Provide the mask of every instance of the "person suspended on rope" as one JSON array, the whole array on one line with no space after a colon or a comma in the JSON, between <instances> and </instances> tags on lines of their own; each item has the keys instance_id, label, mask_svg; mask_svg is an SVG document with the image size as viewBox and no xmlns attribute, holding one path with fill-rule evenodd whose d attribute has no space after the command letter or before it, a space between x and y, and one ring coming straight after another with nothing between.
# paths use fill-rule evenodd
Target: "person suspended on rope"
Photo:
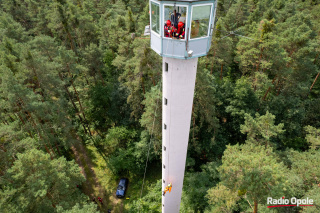
<instances>
[{"instance_id":1,"label":"person suspended on rope","mask_svg":"<svg viewBox=\"0 0 320 213\"><path fill-rule=\"evenodd\" d=\"M169 20L167 20L164 26L164 33L165 37L170 37L170 36L171 32L170 34L171 30L171 21Z\"/></svg>"},{"instance_id":2,"label":"person suspended on rope","mask_svg":"<svg viewBox=\"0 0 320 213\"><path fill-rule=\"evenodd\" d=\"M165 191L164 189L163 195L167 194L165 193L169 191L170 194L172 188L172 184L170 182L167 187L166 185Z\"/></svg>"},{"instance_id":3,"label":"person suspended on rope","mask_svg":"<svg viewBox=\"0 0 320 213\"><path fill-rule=\"evenodd\" d=\"M183 22L179 22L178 24L178 28L176 33L175 36L176 37L180 39L184 39L185 31L185 26Z\"/></svg>"}]
</instances>

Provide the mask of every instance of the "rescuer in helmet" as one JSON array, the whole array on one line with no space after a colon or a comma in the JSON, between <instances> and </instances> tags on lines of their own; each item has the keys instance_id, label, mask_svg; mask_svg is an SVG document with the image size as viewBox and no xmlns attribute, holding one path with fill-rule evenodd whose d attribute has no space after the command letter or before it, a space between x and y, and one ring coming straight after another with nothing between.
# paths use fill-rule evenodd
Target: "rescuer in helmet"
<instances>
[{"instance_id":1,"label":"rescuer in helmet","mask_svg":"<svg viewBox=\"0 0 320 213\"><path fill-rule=\"evenodd\" d=\"M180 39L184 39L185 31L185 24L183 22L179 22L178 24L178 28L176 33L175 36L176 37Z\"/></svg>"},{"instance_id":2,"label":"rescuer in helmet","mask_svg":"<svg viewBox=\"0 0 320 213\"><path fill-rule=\"evenodd\" d=\"M164 26L164 36L166 37L170 37L171 31L171 21L169 20L167 20Z\"/></svg>"},{"instance_id":3,"label":"rescuer in helmet","mask_svg":"<svg viewBox=\"0 0 320 213\"><path fill-rule=\"evenodd\" d=\"M172 184L170 182L167 187L166 185L166 187L163 193L163 197L165 195L168 190L170 194L172 188Z\"/></svg>"}]
</instances>

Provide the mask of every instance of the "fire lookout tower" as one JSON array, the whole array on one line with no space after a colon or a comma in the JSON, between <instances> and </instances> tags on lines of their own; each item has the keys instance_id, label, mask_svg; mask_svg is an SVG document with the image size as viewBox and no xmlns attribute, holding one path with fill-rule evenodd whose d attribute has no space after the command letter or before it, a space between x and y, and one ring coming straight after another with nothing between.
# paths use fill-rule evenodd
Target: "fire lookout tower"
<instances>
[{"instance_id":1,"label":"fire lookout tower","mask_svg":"<svg viewBox=\"0 0 320 213\"><path fill-rule=\"evenodd\" d=\"M162 189L163 193L162 200L162 213L178 213L180 208L181 196L183 184L190 126L197 67L198 57L207 55L211 44L212 33L214 25L215 15L217 0L181 0L171 1L149 0L150 6L150 28L151 48L161 56L163 57L163 76L162 129Z\"/></svg>"}]
</instances>

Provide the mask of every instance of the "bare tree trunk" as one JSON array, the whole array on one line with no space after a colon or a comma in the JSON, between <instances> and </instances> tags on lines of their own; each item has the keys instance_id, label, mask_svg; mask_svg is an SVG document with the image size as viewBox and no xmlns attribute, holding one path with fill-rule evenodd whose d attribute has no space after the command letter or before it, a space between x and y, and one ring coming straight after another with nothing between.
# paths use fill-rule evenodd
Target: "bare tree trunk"
<instances>
[{"instance_id":1,"label":"bare tree trunk","mask_svg":"<svg viewBox=\"0 0 320 213\"><path fill-rule=\"evenodd\" d=\"M320 53L318 53L315 58L313 64L315 64L318 58Z\"/></svg>"},{"instance_id":2,"label":"bare tree trunk","mask_svg":"<svg viewBox=\"0 0 320 213\"><path fill-rule=\"evenodd\" d=\"M53 158L51 153L46 145L47 144L44 144L45 150L46 148L47 154L48 152L52 161L53 159Z\"/></svg>"},{"instance_id":3,"label":"bare tree trunk","mask_svg":"<svg viewBox=\"0 0 320 213\"><path fill-rule=\"evenodd\" d=\"M319 76L320 72L319 72L316 77L311 87L310 87L308 95L309 95L309 94L311 91L313 87ZM318 58L320 53L318 53L315 58L313 64L315 64L317 60L317 58Z\"/></svg>"},{"instance_id":4,"label":"bare tree trunk","mask_svg":"<svg viewBox=\"0 0 320 213\"><path fill-rule=\"evenodd\" d=\"M98 73L103 86L105 86L104 80L101 72L99 68L98 71Z\"/></svg>"},{"instance_id":5,"label":"bare tree trunk","mask_svg":"<svg viewBox=\"0 0 320 213\"><path fill-rule=\"evenodd\" d=\"M52 153L54 153L53 147L52 147L51 143L48 142L49 145Z\"/></svg>"},{"instance_id":6,"label":"bare tree trunk","mask_svg":"<svg viewBox=\"0 0 320 213\"><path fill-rule=\"evenodd\" d=\"M12 122L16 121L10 116L12 115L8 114L9 117L11 121Z\"/></svg>"},{"instance_id":7,"label":"bare tree trunk","mask_svg":"<svg viewBox=\"0 0 320 213\"><path fill-rule=\"evenodd\" d=\"M260 64L260 63L264 49L264 47L262 47L261 50L260 57L259 55L259 60L256 67L256 71L258 71Z\"/></svg>"},{"instance_id":8,"label":"bare tree trunk","mask_svg":"<svg viewBox=\"0 0 320 213\"><path fill-rule=\"evenodd\" d=\"M220 79L221 81L222 79L223 66L224 66L222 62L221 66Z\"/></svg>"},{"instance_id":9,"label":"bare tree trunk","mask_svg":"<svg viewBox=\"0 0 320 213\"><path fill-rule=\"evenodd\" d=\"M280 84L276 95L277 97L280 93L281 86Z\"/></svg>"},{"instance_id":10,"label":"bare tree trunk","mask_svg":"<svg viewBox=\"0 0 320 213\"><path fill-rule=\"evenodd\" d=\"M266 92L263 98L263 101L265 101L265 99L267 96L267 95L271 88L271 85ZM273 84L276 78L276 76L275 76L272 82L272 84Z\"/></svg>"},{"instance_id":11,"label":"bare tree trunk","mask_svg":"<svg viewBox=\"0 0 320 213\"><path fill-rule=\"evenodd\" d=\"M77 107L72 99L72 97L66 85L64 85L64 87L66 91L73 106L77 115L78 116L81 123L83 127L86 134L88 133L86 127L85 128L83 120L82 118L78 112L79 112L78 108ZM62 82L63 80L63 79L61 74L59 71L59 76L61 80Z\"/></svg>"},{"instance_id":12,"label":"bare tree trunk","mask_svg":"<svg viewBox=\"0 0 320 213\"><path fill-rule=\"evenodd\" d=\"M91 137L92 135L92 134L87 120L85 114L84 110L82 106L82 103L81 103L79 95L75 87L72 79L72 75L68 64L67 65L67 69L71 79L71 84L73 88L75 93L80 106L80 110L84 118L84 120L87 125L88 131L90 135Z\"/></svg>"},{"instance_id":13,"label":"bare tree trunk","mask_svg":"<svg viewBox=\"0 0 320 213\"><path fill-rule=\"evenodd\" d=\"M44 102L44 95L42 91L43 89L41 87L37 73L34 67L32 66L31 68L33 72L36 79L37 84L38 88L42 89L41 90L40 95L41 95L43 99L40 101ZM36 94L35 90L34 93Z\"/></svg>"},{"instance_id":14,"label":"bare tree trunk","mask_svg":"<svg viewBox=\"0 0 320 213\"><path fill-rule=\"evenodd\" d=\"M212 76L213 72L213 68L214 64L212 63L210 75L211 74ZM216 54L216 50L214 50L213 58L214 58Z\"/></svg>"},{"instance_id":15,"label":"bare tree trunk","mask_svg":"<svg viewBox=\"0 0 320 213\"><path fill-rule=\"evenodd\" d=\"M24 126L25 124L25 123L21 116L18 114L17 114L20 120L23 124Z\"/></svg>"},{"instance_id":16,"label":"bare tree trunk","mask_svg":"<svg viewBox=\"0 0 320 213\"><path fill-rule=\"evenodd\" d=\"M55 145L58 152L59 156L61 156L60 150L56 142L55 141Z\"/></svg>"},{"instance_id":17,"label":"bare tree trunk","mask_svg":"<svg viewBox=\"0 0 320 213\"><path fill-rule=\"evenodd\" d=\"M49 199L50 200L51 200L52 204L53 207L56 208L56 206L53 202L54 200L53 196L49 193L49 190L46 195ZM51 199L49 198L51 197ZM50 197L49 196L50 194Z\"/></svg>"},{"instance_id":18,"label":"bare tree trunk","mask_svg":"<svg viewBox=\"0 0 320 213\"><path fill-rule=\"evenodd\" d=\"M316 77L311 87L310 87L309 91L310 93L312 89L319 76L320 72L319 72Z\"/></svg>"},{"instance_id":19,"label":"bare tree trunk","mask_svg":"<svg viewBox=\"0 0 320 213\"><path fill-rule=\"evenodd\" d=\"M71 80L71 84L73 88L75 93L80 106L81 113L82 113L85 120L86 120L86 118L83 107L82 108L82 104L80 100L79 95L74 85L74 83L72 79L72 75L68 64L67 63L67 67Z\"/></svg>"},{"instance_id":20,"label":"bare tree trunk","mask_svg":"<svg viewBox=\"0 0 320 213\"><path fill-rule=\"evenodd\" d=\"M66 29L68 37L71 47L71 48L75 53L75 47L74 47L72 38L70 33L69 30ZM65 28L66 28L66 27L65 26Z\"/></svg>"},{"instance_id":21,"label":"bare tree trunk","mask_svg":"<svg viewBox=\"0 0 320 213\"><path fill-rule=\"evenodd\" d=\"M10 118L11 122L12 122L16 121L14 120L6 109L4 109L4 111L8 116Z\"/></svg>"},{"instance_id":22,"label":"bare tree trunk","mask_svg":"<svg viewBox=\"0 0 320 213\"><path fill-rule=\"evenodd\" d=\"M254 213L257 213L258 211L258 203L255 199L254 204Z\"/></svg>"},{"instance_id":23,"label":"bare tree trunk","mask_svg":"<svg viewBox=\"0 0 320 213\"><path fill-rule=\"evenodd\" d=\"M153 75L150 77L152 78L153 86L157 85L155 83L155 81Z\"/></svg>"}]
</instances>

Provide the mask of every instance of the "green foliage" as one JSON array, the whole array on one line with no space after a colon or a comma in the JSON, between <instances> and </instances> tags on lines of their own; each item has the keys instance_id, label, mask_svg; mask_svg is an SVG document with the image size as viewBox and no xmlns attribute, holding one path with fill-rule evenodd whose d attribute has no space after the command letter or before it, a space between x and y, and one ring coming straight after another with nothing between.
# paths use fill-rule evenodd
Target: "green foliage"
<instances>
[{"instance_id":1,"label":"green foliage","mask_svg":"<svg viewBox=\"0 0 320 213\"><path fill-rule=\"evenodd\" d=\"M268 146L270 142L271 138L272 138L284 132L283 128L283 124L274 125L275 116L270 113L267 111L265 115L261 116L257 112L256 114L256 118L251 117L248 113L245 116L245 124L240 126L242 134L248 133L247 136L247 142L256 143L262 145Z\"/></svg>"},{"instance_id":2,"label":"green foliage","mask_svg":"<svg viewBox=\"0 0 320 213\"><path fill-rule=\"evenodd\" d=\"M320 154L319 152L314 150L312 150L305 152L291 151L289 158L292 164L291 167L292 172L300 178L303 183L300 187L301 189L308 190L312 188L314 186L320 183L319 179L320 175L320 171L318 162L320 158Z\"/></svg>"},{"instance_id":3,"label":"green foliage","mask_svg":"<svg viewBox=\"0 0 320 213\"><path fill-rule=\"evenodd\" d=\"M61 206L57 207L57 212L60 213L99 213L99 211L97 211L97 206L95 204L91 203L89 204L84 204L82 207L78 204L75 205L72 209L68 210L64 210L60 207Z\"/></svg>"},{"instance_id":4,"label":"green foliage","mask_svg":"<svg viewBox=\"0 0 320 213\"><path fill-rule=\"evenodd\" d=\"M34 212L53 211L58 205L66 209L70 209L78 203L85 203L86 198L77 187L77 185L81 185L85 180L83 176L80 172L80 168L72 161L68 161L63 157L57 159L51 160L50 155L36 149L32 149L24 154L17 154L17 159L4 177L4 181L0 191L1 195L1 209L7 212Z\"/></svg>"},{"instance_id":5,"label":"green foliage","mask_svg":"<svg viewBox=\"0 0 320 213\"><path fill-rule=\"evenodd\" d=\"M222 184L220 182L217 186L208 190L207 198L209 199L209 204L213 206L211 210L211 212L222 212L220 211L227 212L233 212L233 210L236 206L236 203L239 198L238 192L234 192Z\"/></svg>"},{"instance_id":6,"label":"green foliage","mask_svg":"<svg viewBox=\"0 0 320 213\"><path fill-rule=\"evenodd\" d=\"M0 181L1 193L8 193L0 198L2 210L9 212L42 211L71 212L96 212L95 206L85 204L88 198L71 187L73 183L59 175L52 167L67 164L60 156L71 158L70 147L80 140L86 141L87 146L94 142L96 153L100 153L98 178L102 177L105 171L112 171L115 176L126 175L141 179L150 143L150 165L160 165L162 147L161 142L161 57L150 48L150 40L143 36L145 26L150 24L148 0L107 0L101 1L79 0L37 1L27 0L1 0L0 5ZM222 0L218 2L216 26L213 32L211 47L206 57L199 58L188 150L186 175L181 210L187 212L251 211L250 203L259 198L259 211L268 212L263 200L266 195L278 196L281 192L289 196L317 198L317 187L319 175L317 171L320 118L320 86L319 82L320 62L320 3L314 0L296 1L272 0ZM150 185L149 193L141 199L144 212L159 212L161 207L161 181ZM33 153L45 163L41 167L30 160L26 168L38 170L33 174L16 166L23 160L31 159ZM48 184L58 187L63 195L51 197L42 194L55 188L48 188ZM124 206L124 211L138 212L138 201ZM219 184L216 162L224 161L220 169L221 182ZM16 184L27 180L27 173L36 180L25 185ZM301 210L302 211L318 212L318 206ZM255 174L261 174L267 184L262 184ZM55 185L53 178L62 180L65 185ZM152 130L155 108L158 108L153 132ZM61 200L67 193L75 193L69 199ZM233 168L238 168L240 177L235 175ZM231 30L242 36L228 35ZM270 145L275 149L273 154Z\"/></svg>"},{"instance_id":7,"label":"green foliage","mask_svg":"<svg viewBox=\"0 0 320 213\"><path fill-rule=\"evenodd\" d=\"M109 129L104 142L103 151L109 155L108 164L112 172L116 175L124 175L133 174L131 175L141 174L144 170L145 162L147 157L149 142L150 144L150 138L149 134L145 131L141 132L140 139L137 131L133 130L126 129L125 127L117 127ZM149 161L152 161L156 157L155 154L157 152L153 149L150 154Z\"/></svg>"},{"instance_id":8,"label":"green foliage","mask_svg":"<svg viewBox=\"0 0 320 213\"><path fill-rule=\"evenodd\" d=\"M162 120L161 116L162 108L162 93L160 90L160 85L158 85L154 87L153 86L150 92L146 93L145 98L145 100L141 103L145 105L144 113L142 114L140 122L143 127L148 131L150 135L153 134L156 139L160 142L162 137L161 138L162 132Z\"/></svg>"},{"instance_id":9,"label":"green foliage","mask_svg":"<svg viewBox=\"0 0 320 213\"><path fill-rule=\"evenodd\" d=\"M302 212L305 213L314 213L319 212L320 208L319 204L320 202L320 188L319 186L315 186L307 192L303 198L304 199L308 199L306 198L313 199L315 205L308 208L303 208Z\"/></svg>"},{"instance_id":10,"label":"green foliage","mask_svg":"<svg viewBox=\"0 0 320 213\"><path fill-rule=\"evenodd\" d=\"M129 130L124 127L115 127L110 129L109 130L107 136L106 134L105 142L108 148L108 153L113 153L118 148L126 148L131 145L134 141L137 135L136 131L132 130Z\"/></svg>"},{"instance_id":11,"label":"green foliage","mask_svg":"<svg viewBox=\"0 0 320 213\"><path fill-rule=\"evenodd\" d=\"M206 195L209 188L213 187L218 181L219 175L217 169L219 164L215 162L211 162L202 166L202 172L186 173L183 186L183 193L181 207L181 211L186 212L203 212L208 204L208 200L206 199Z\"/></svg>"},{"instance_id":12,"label":"green foliage","mask_svg":"<svg viewBox=\"0 0 320 213\"><path fill-rule=\"evenodd\" d=\"M281 197L288 189L289 185L286 176L288 170L282 162L278 162L277 159L273 153L272 148L259 145L255 145L251 143L241 145L227 146L227 148L222 159L222 164L218 170L220 174L221 182L227 188L225 193L230 196L227 199L235 200L234 193L238 192L238 195L248 200L248 201L253 207L253 202L256 203L260 202L263 203L269 197ZM227 205L220 207L230 209L232 206L232 202ZM228 188L232 193L228 192ZM214 189L219 191L219 188Z\"/></svg>"},{"instance_id":13,"label":"green foliage","mask_svg":"<svg viewBox=\"0 0 320 213\"><path fill-rule=\"evenodd\" d=\"M257 105L257 98L254 92L251 87L248 79L243 77L236 81L234 88L231 88L234 86L232 86L230 81L226 80L223 86L224 91L225 90L229 90L227 94L225 95L231 95L226 97L229 103L225 109L228 114L229 112L232 117L236 117L239 119L244 118L244 117L246 113L251 114L253 114L256 110L258 106Z\"/></svg>"},{"instance_id":14,"label":"green foliage","mask_svg":"<svg viewBox=\"0 0 320 213\"><path fill-rule=\"evenodd\" d=\"M142 198L137 200L132 203L128 212L132 213L137 212L151 212L160 213L161 211L161 207L162 189L162 179L158 180L153 184L147 187L147 194L142 197Z\"/></svg>"},{"instance_id":15,"label":"green foliage","mask_svg":"<svg viewBox=\"0 0 320 213\"><path fill-rule=\"evenodd\" d=\"M89 89L88 93L90 102L86 104L89 106L87 110L88 118L94 125L95 129L102 131L106 130L106 129L112 125L114 119L112 119L115 114L111 112L112 101L111 98L111 90L110 86L103 86L102 84L98 84L94 86Z\"/></svg>"},{"instance_id":16,"label":"green foliage","mask_svg":"<svg viewBox=\"0 0 320 213\"><path fill-rule=\"evenodd\" d=\"M319 145L320 147L320 130L315 128L311 126L306 126L305 129L306 133L307 131L306 139L309 144L310 142L310 148L312 149L316 149Z\"/></svg>"}]
</instances>

